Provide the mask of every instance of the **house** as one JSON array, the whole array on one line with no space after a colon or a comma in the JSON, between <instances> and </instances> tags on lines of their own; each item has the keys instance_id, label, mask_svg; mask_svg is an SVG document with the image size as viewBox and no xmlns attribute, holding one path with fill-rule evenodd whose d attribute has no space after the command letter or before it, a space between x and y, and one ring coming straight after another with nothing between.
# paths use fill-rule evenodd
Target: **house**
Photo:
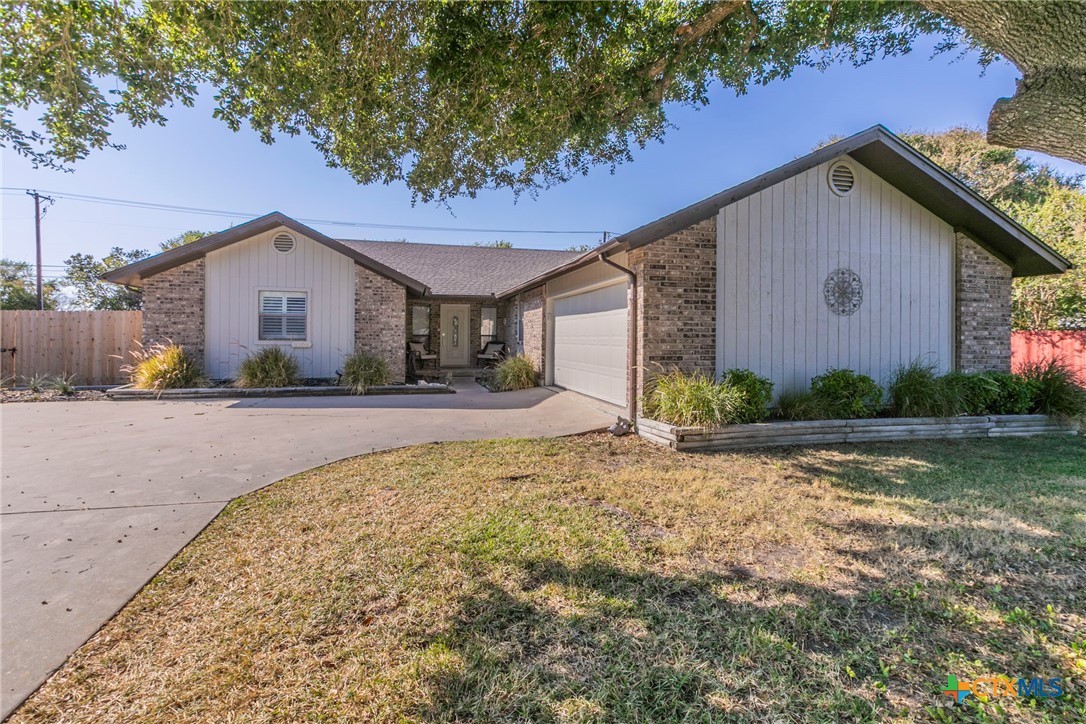
<instances>
[{"instance_id":1,"label":"house","mask_svg":"<svg viewBox=\"0 0 1086 724\"><path fill-rule=\"evenodd\" d=\"M863 131L611 240L586 253L331 239L277 212L109 273L107 280L144 288L144 340L171 338L202 355L209 376L229 379L246 351L268 344L290 345L309 377L332 377L343 356L357 349L387 358L397 378L404 377L407 341L423 341L438 355L441 368L470 367L485 340L497 338L534 360L544 382L632 408L654 370L675 368L712 374L745 367L773 380L775 392L805 388L811 377L834 367L850 368L884 382L897 366L922 358L943 370L1006 370L1010 364L1011 277L1062 273L1070 262L882 126Z\"/></svg>"}]
</instances>

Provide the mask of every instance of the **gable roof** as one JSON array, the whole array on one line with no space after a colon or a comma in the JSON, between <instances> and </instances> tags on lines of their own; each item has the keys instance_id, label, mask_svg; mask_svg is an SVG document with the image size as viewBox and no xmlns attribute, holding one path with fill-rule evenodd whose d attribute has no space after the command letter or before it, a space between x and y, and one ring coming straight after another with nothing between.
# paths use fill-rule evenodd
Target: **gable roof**
<instances>
[{"instance_id":1,"label":"gable roof","mask_svg":"<svg viewBox=\"0 0 1086 724\"><path fill-rule=\"evenodd\" d=\"M842 155L848 155L959 231L966 232L981 245L1011 266L1015 276L1029 276L1064 272L1071 267L1070 262L966 185L881 125L828 145L809 154L662 218L615 238L612 242L638 248L715 215L721 208Z\"/></svg>"},{"instance_id":2,"label":"gable roof","mask_svg":"<svg viewBox=\"0 0 1086 724\"><path fill-rule=\"evenodd\" d=\"M491 298L506 289L564 264L580 256L580 252L550 250L447 245L440 244L360 240L339 240L344 244L373 259L423 282L434 296L482 297Z\"/></svg>"},{"instance_id":3,"label":"gable roof","mask_svg":"<svg viewBox=\"0 0 1086 724\"><path fill-rule=\"evenodd\" d=\"M345 255L371 271L404 285L409 290L421 296L429 292L425 284L362 253L358 250L325 235L279 212L273 212L245 223L169 250L106 273L102 278L108 281L131 286L140 286L143 279L200 258L208 253L259 234L282 226Z\"/></svg>"},{"instance_id":4,"label":"gable roof","mask_svg":"<svg viewBox=\"0 0 1086 724\"><path fill-rule=\"evenodd\" d=\"M851 157L959 231L965 233L990 252L1007 263L1016 277L1061 273L1072 267L1069 261L944 169L882 126L878 125L824 147L673 213L618 236L565 264L518 285L510 285L500 296L509 296L595 261L602 254L644 246L712 217L724 207L842 155Z\"/></svg>"}]
</instances>

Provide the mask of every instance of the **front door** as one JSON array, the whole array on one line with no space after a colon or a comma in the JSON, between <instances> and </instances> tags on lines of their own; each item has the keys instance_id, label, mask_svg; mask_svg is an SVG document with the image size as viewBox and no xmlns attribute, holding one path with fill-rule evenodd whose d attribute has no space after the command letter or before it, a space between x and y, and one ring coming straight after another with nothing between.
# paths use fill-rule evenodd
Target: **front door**
<instances>
[{"instance_id":1,"label":"front door","mask_svg":"<svg viewBox=\"0 0 1086 724\"><path fill-rule=\"evenodd\" d=\"M441 316L440 363L442 367L465 367L469 365L471 352L470 345L470 305L458 304L442 304L441 309Z\"/></svg>"}]
</instances>

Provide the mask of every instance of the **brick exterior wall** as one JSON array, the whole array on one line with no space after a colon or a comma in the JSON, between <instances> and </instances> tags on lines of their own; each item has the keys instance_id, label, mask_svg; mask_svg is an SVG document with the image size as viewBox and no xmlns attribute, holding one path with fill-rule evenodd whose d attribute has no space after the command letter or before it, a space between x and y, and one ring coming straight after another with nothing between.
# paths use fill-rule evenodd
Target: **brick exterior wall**
<instances>
[{"instance_id":1,"label":"brick exterior wall","mask_svg":"<svg viewBox=\"0 0 1086 724\"><path fill-rule=\"evenodd\" d=\"M545 329L545 291L543 286L523 292L520 296L521 307L520 312L523 318L523 327L522 346L524 355L532 361L536 368L537 374L540 380L545 379L546 360Z\"/></svg>"},{"instance_id":2,"label":"brick exterior wall","mask_svg":"<svg viewBox=\"0 0 1086 724\"><path fill-rule=\"evenodd\" d=\"M406 346L407 304L405 287L356 264L355 273L355 350L385 359L388 363L394 382L401 383L405 380L406 369Z\"/></svg>"},{"instance_id":3,"label":"brick exterior wall","mask_svg":"<svg viewBox=\"0 0 1086 724\"><path fill-rule=\"evenodd\" d=\"M205 260L201 258L144 279L142 309L142 341L145 346L158 342L170 341L183 346L203 367L205 347Z\"/></svg>"},{"instance_id":4,"label":"brick exterior wall","mask_svg":"<svg viewBox=\"0 0 1086 724\"><path fill-rule=\"evenodd\" d=\"M547 346L545 336L546 327L545 308L546 304L545 287L541 286L524 292L501 303L499 310L500 322L505 322L498 327L503 330L508 351L512 354L521 352L531 360L535 366L540 381L545 380ZM523 314L523 338L518 349L517 340L518 318Z\"/></svg>"},{"instance_id":5,"label":"brick exterior wall","mask_svg":"<svg viewBox=\"0 0 1086 724\"><path fill-rule=\"evenodd\" d=\"M440 357L441 341L441 305L446 304L465 304L470 307L469 318L469 342L472 353L467 366L472 367L477 365L476 355L483 345L481 334L482 308L487 307L497 308L496 341L504 341L510 350L515 345L514 338L503 336L507 331L505 323L505 312L507 304L494 301L483 302L469 299L460 300L450 299L441 301L419 300L409 300L407 306L407 323L405 331L407 340L411 340L412 308L417 305L429 307L429 336L427 340L427 349Z\"/></svg>"},{"instance_id":6,"label":"brick exterior wall","mask_svg":"<svg viewBox=\"0 0 1086 724\"><path fill-rule=\"evenodd\" d=\"M1011 361L1010 341L1011 337L1011 293L1012 277L1010 267L990 254L971 239L959 232L956 242L955 298L956 303L955 322L955 368L962 371L1010 371Z\"/></svg>"},{"instance_id":7,"label":"brick exterior wall","mask_svg":"<svg viewBox=\"0 0 1086 724\"><path fill-rule=\"evenodd\" d=\"M716 366L716 269L717 247L716 220L715 216L648 245L628 252L628 264L637 277L638 316L637 393L642 395L645 379L660 371L677 368L688 372L699 371L713 377Z\"/></svg>"}]
</instances>

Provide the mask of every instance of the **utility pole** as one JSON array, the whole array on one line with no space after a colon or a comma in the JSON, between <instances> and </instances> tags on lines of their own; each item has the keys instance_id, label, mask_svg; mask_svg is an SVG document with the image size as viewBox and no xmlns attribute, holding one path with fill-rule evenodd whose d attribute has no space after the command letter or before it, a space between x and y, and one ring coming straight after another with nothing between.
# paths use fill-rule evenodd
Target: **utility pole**
<instances>
[{"instance_id":1,"label":"utility pole","mask_svg":"<svg viewBox=\"0 0 1086 724\"><path fill-rule=\"evenodd\" d=\"M39 310L44 310L42 259L41 230L41 221L42 217L41 204L42 199L52 204L54 201L51 197L43 196L36 190L27 190L26 193L34 198L35 208L36 259L36 288Z\"/></svg>"}]
</instances>

